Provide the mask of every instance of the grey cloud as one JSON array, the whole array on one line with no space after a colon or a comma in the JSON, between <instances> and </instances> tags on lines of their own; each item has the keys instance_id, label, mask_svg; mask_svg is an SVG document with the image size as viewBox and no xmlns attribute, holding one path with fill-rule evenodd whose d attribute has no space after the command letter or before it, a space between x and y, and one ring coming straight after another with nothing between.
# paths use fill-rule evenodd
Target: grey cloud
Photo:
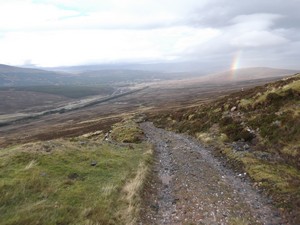
<instances>
[{"instance_id":1,"label":"grey cloud","mask_svg":"<svg viewBox=\"0 0 300 225\"><path fill-rule=\"evenodd\" d=\"M155 2L150 0L146 1L130 0L131 4L125 4L120 0L126 7L115 8L115 4L108 7L99 4L99 10L92 10L74 17L69 17L35 24L19 28L8 24L0 29L0 39L2 31L46 31L71 31L76 30L87 31L100 30L111 34L113 29L120 37L122 32L132 32L136 34L141 34L140 38L141 42L152 42L150 48L158 47L158 61L165 56L184 61L195 60L206 65L219 66L229 66L237 52L242 52L241 57L242 66L253 66L258 65L299 67L300 49L300 0L253 0L249 1L227 0L180 0ZM176 51L176 34L184 31L180 26L193 31L186 33L185 46ZM197 28L217 31L213 38L203 41L199 40L202 34L197 36ZM165 36L159 36L160 33L172 27L175 31L172 35L167 32ZM140 51L144 54L148 49L146 45L141 47ZM127 43L135 49L137 43ZM83 1L77 1L84 5L90 5ZM194 35L194 38L189 38Z\"/></svg>"},{"instance_id":2,"label":"grey cloud","mask_svg":"<svg viewBox=\"0 0 300 225\"><path fill-rule=\"evenodd\" d=\"M230 21L234 18L240 15L259 14L276 14L284 16L276 24L277 26L282 27L299 27L300 25L299 21L300 17L299 11L300 5L300 0L290 0L286 1L282 0L254 0L248 1L226 0L213 0L204 7L199 10L195 9L190 18L190 23L197 26L203 26L222 27L230 25Z\"/></svg>"},{"instance_id":3,"label":"grey cloud","mask_svg":"<svg viewBox=\"0 0 300 225\"><path fill-rule=\"evenodd\" d=\"M284 65L295 68L299 67L297 61L299 61L300 55L299 51L300 47L300 0L290 0L286 1L280 0L254 0L248 1L226 0L213 0L200 9L195 9L191 15L187 18L187 22L190 26L201 27L210 27L220 30L221 34L203 45L200 45L185 53L183 57L189 57L200 61L207 62L211 58L211 63L229 65L236 52L242 51L241 61L243 66L251 66L260 65L264 66L285 67Z\"/></svg>"},{"instance_id":4,"label":"grey cloud","mask_svg":"<svg viewBox=\"0 0 300 225\"><path fill-rule=\"evenodd\" d=\"M270 46L287 43L288 40L282 37L275 35L270 32L264 31L252 31L232 39L231 43L233 46L240 47L253 47Z\"/></svg>"}]
</instances>

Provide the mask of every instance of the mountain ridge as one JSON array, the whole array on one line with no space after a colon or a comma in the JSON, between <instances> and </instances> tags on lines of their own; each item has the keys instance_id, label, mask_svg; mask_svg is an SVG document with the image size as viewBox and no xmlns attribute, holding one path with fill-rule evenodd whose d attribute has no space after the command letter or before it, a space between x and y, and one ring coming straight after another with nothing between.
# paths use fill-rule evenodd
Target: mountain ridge
<instances>
[{"instance_id":1,"label":"mountain ridge","mask_svg":"<svg viewBox=\"0 0 300 225\"><path fill-rule=\"evenodd\" d=\"M77 73L72 73L53 71L34 68L24 68L0 64L0 87L26 86L49 85L82 85L107 84L112 84L116 82L121 82L125 83L132 82L139 82L153 80L168 80L185 79L197 82L220 82L218 81L230 82L265 78L276 77L282 77L289 74L293 74L300 71L293 70L272 68L264 67L257 67L243 68L232 71L228 71L206 75L201 72L176 72L171 73L150 71L146 70L124 69L116 68L112 69L94 70Z\"/></svg>"}]
</instances>

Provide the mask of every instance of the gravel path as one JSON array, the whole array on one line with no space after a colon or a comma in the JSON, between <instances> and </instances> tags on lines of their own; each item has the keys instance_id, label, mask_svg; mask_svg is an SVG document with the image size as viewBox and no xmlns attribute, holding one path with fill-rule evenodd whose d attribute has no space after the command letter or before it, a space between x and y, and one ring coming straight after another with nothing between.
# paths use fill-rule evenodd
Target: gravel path
<instances>
[{"instance_id":1,"label":"gravel path","mask_svg":"<svg viewBox=\"0 0 300 225\"><path fill-rule=\"evenodd\" d=\"M272 201L267 199L260 194L258 190L251 186L244 174L237 174L228 169L217 159L212 156L209 151L202 147L197 141L190 137L182 134L178 134L161 129L155 128L152 123L146 123L140 124L149 141L155 146L156 157L153 175L144 194L144 205L142 208L142 218L140 224L205 224L209 225L226 224L265 224L267 225L288 224L281 219L278 211L272 207Z\"/></svg>"}]
</instances>

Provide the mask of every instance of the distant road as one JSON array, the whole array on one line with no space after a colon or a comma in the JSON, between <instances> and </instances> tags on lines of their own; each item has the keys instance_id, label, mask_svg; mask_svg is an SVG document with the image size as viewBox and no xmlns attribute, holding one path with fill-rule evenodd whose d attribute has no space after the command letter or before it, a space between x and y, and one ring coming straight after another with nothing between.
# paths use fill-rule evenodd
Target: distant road
<instances>
[{"instance_id":1,"label":"distant road","mask_svg":"<svg viewBox=\"0 0 300 225\"><path fill-rule=\"evenodd\" d=\"M96 99L88 100L90 99L79 101L81 102L71 102L67 105L57 108L44 111L36 113L27 114L23 114L17 113L19 114L14 114L0 115L0 127L3 126L9 125L15 122L22 121L29 119L32 119L39 118L42 116L59 113L63 113L80 109L92 106L97 104L106 102L115 99L128 95L139 92L148 88L150 87L148 86L141 88L114 95L114 94L104 98Z\"/></svg>"}]
</instances>

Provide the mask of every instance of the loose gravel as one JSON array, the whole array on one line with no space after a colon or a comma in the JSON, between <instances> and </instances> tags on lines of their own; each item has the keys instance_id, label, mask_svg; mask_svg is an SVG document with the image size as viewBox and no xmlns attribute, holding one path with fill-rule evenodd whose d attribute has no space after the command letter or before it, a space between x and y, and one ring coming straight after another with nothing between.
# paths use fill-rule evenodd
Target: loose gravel
<instances>
[{"instance_id":1,"label":"loose gravel","mask_svg":"<svg viewBox=\"0 0 300 225\"><path fill-rule=\"evenodd\" d=\"M150 122L140 124L149 142L153 144L155 148L155 161L152 176L148 183L143 197L144 201L141 211L141 220L138 224L170 224L174 225L179 224L205 224L210 225L241 224L257 224L274 225L287 224L281 217L280 212L272 206L272 201L261 194L259 190L255 188L247 178L246 174L236 173L226 167L225 163L216 158L196 140L189 136L172 132L157 128Z\"/></svg>"}]
</instances>

